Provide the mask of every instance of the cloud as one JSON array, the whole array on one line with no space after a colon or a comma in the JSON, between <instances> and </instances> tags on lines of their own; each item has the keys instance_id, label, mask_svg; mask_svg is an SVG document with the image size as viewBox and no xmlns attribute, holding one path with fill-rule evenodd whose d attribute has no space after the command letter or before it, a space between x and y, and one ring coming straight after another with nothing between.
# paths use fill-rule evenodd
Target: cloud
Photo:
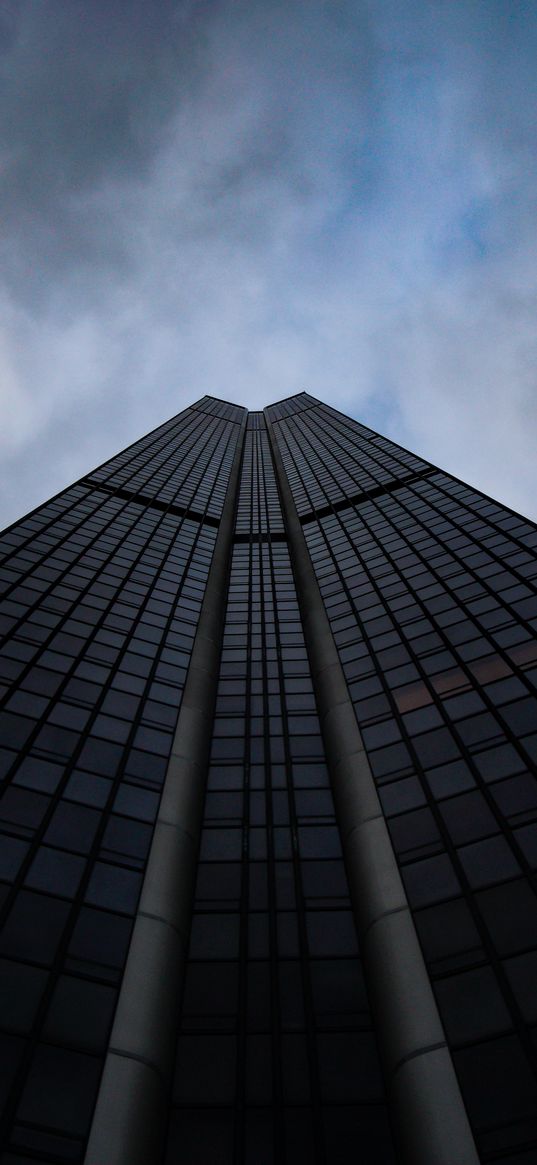
<instances>
[{"instance_id":1,"label":"cloud","mask_svg":"<svg viewBox=\"0 0 537 1165\"><path fill-rule=\"evenodd\" d=\"M63 6L24 0L14 8L4 36L0 80L5 127L0 205L7 228L2 257L5 340L0 365L11 417L0 438L6 474L1 506L8 521L208 391L256 408L305 387L524 511L535 513L536 475L531 437L535 422L535 119L535 16L521 4L509 18L504 5L465 3L402 7L387 3L221 3L99 4L75 0Z\"/></svg>"}]
</instances>

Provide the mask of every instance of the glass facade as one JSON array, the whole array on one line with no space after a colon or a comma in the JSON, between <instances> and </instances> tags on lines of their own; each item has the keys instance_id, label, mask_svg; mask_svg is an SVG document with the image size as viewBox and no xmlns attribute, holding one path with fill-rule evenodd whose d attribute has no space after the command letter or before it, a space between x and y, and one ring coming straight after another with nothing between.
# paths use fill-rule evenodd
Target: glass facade
<instances>
[{"instance_id":1,"label":"glass facade","mask_svg":"<svg viewBox=\"0 0 537 1165\"><path fill-rule=\"evenodd\" d=\"M250 414L245 444L201 846L166 1162L233 1161L262 1165L275 1161L326 1162L349 1160L358 1138L370 1162L393 1162L380 1070L361 967L298 603L263 414Z\"/></svg>"},{"instance_id":2,"label":"glass facade","mask_svg":"<svg viewBox=\"0 0 537 1165\"><path fill-rule=\"evenodd\" d=\"M535 875L537 864L537 529L532 523L304 393L257 413L239 407L206 397L8 529L0 539L0 692L0 825L2 1072L1 1165L83 1162L195 637L234 463L241 456L222 645L193 913L169 1109L157 1165L260 1165L300 1161L336 1165L360 1156L372 1165L396 1162L382 1076L337 823L311 667L308 622L296 592L294 550L280 502L281 484L271 446L270 422L373 774L481 1162L529 1165L537 1156L537 905Z\"/></svg>"},{"instance_id":3,"label":"glass facade","mask_svg":"<svg viewBox=\"0 0 537 1165\"><path fill-rule=\"evenodd\" d=\"M2 617L0 738L3 793L0 803L2 919L0 945L3 1087L2 1138L7 1154L1 1161L80 1161L83 1157L179 707L210 564L231 461L240 429L236 421L214 417L214 405L203 401L9 529L1 540ZM199 461L191 453L196 441L204 442Z\"/></svg>"},{"instance_id":4,"label":"glass facade","mask_svg":"<svg viewBox=\"0 0 537 1165\"><path fill-rule=\"evenodd\" d=\"M537 700L537 531L534 525L325 406L302 399L302 411L282 416L282 405L269 408L302 521L304 533L381 800L482 1161L529 1162L537 1152L537 1068L530 968L537 968L537 902L534 883L537 864ZM349 490L349 471L360 486L350 502L341 503L337 492ZM365 466L360 479L351 467Z\"/></svg>"}]
</instances>

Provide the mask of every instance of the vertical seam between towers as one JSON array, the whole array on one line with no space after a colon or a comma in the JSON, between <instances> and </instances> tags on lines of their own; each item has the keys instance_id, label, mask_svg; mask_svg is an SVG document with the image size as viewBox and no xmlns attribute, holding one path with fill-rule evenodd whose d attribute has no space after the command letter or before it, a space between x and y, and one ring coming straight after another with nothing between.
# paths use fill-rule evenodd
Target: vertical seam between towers
<instances>
[{"instance_id":1,"label":"vertical seam between towers","mask_svg":"<svg viewBox=\"0 0 537 1165\"><path fill-rule=\"evenodd\" d=\"M479 1160L408 904L344 676L271 420L264 410L289 541L306 642L319 711L350 890L390 1101L395 1136L404 1165L454 1165L476 1165ZM413 1061L414 1071L403 1075L397 1070L406 1061Z\"/></svg>"},{"instance_id":2,"label":"vertical seam between towers","mask_svg":"<svg viewBox=\"0 0 537 1165\"><path fill-rule=\"evenodd\" d=\"M199 845L221 645L234 522L247 417L244 411L192 653L141 894L89 1138L84 1165L156 1165L162 1151L173 1068L177 1018L181 999ZM170 821L181 826L169 847ZM177 750L179 740L188 740L188 757ZM147 1087L147 1072L153 1079L153 1087Z\"/></svg>"}]
</instances>

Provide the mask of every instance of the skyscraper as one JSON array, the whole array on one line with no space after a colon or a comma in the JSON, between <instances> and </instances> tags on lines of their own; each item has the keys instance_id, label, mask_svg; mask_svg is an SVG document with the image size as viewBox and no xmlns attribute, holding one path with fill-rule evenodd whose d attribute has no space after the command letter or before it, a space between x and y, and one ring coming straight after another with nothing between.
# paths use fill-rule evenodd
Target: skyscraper
<instances>
[{"instance_id":1,"label":"skyscraper","mask_svg":"<svg viewBox=\"0 0 537 1165\"><path fill-rule=\"evenodd\" d=\"M303 393L255 413L208 396L9 528L1 538L2 622L1 800L3 1107L1 1165L78 1162L96 1165L267 1165L283 1162L531 1165L537 1153L537 897L537 703L537 529L533 524L363 426Z\"/></svg>"}]
</instances>

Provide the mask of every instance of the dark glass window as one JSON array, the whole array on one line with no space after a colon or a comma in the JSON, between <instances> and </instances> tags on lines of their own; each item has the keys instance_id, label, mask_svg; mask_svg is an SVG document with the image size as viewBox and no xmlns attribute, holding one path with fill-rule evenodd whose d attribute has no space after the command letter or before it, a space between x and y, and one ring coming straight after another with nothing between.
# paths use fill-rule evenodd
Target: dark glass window
<instances>
[{"instance_id":1,"label":"dark glass window","mask_svg":"<svg viewBox=\"0 0 537 1165\"><path fill-rule=\"evenodd\" d=\"M511 1026L511 1017L492 970L488 967L482 967L438 981L435 985L435 991L441 1015L449 1040L456 1044L472 1042L495 1033L509 1030Z\"/></svg>"},{"instance_id":2,"label":"dark glass window","mask_svg":"<svg viewBox=\"0 0 537 1165\"><path fill-rule=\"evenodd\" d=\"M71 1046L91 1052L105 1051L116 1001L116 991L111 987L70 976L61 976L56 986L45 1021L44 1034L45 1039L66 1046Z\"/></svg>"},{"instance_id":3,"label":"dark glass window","mask_svg":"<svg viewBox=\"0 0 537 1165\"><path fill-rule=\"evenodd\" d=\"M62 1048L49 1046L42 1044L36 1051L29 1071L17 1114L21 1121L45 1127L68 1136L83 1137L87 1134L92 1113L101 1070L100 1061L93 1057Z\"/></svg>"}]
</instances>

